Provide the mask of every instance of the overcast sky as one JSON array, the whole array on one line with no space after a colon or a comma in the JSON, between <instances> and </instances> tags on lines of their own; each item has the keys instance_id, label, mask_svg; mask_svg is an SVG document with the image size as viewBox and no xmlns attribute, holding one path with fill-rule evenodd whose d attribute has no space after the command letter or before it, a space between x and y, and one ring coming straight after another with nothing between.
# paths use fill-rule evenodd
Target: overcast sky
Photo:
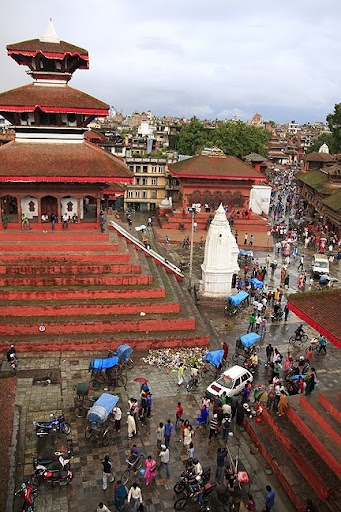
<instances>
[{"instance_id":1,"label":"overcast sky","mask_svg":"<svg viewBox=\"0 0 341 512\"><path fill-rule=\"evenodd\" d=\"M155 115L196 116L203 118L230 118L235 115L242 120L250 119L255 112L278 122L325 120L326 114L332 111L335 103L341 102L341 0L178 0L53 0L17 0L13 3L0 0L1 13L0 48L1 90L5 91L29 82L25 69L6 56L6 44L39 37L44 32L48 18L52 16L59 38L88 49L90 57L90 69L77 71L69 85L83 90L127 113L151 109Z\"/></svg>"}]
</instances>

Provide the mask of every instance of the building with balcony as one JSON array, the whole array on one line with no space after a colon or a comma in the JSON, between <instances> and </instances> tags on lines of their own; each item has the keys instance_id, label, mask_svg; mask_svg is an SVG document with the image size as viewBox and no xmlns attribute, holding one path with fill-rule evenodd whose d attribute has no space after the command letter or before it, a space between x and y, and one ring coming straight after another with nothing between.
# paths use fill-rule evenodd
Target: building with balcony
<instances>
[{"instance_id":1,"label":"building with balcony","mask_svg":"<svg viewBox=\"0 0 341 512\"><path fill-rule=\"evenodd\" d=\"M128 167L134 174L134 178L133 183L128 185L125 195L125 206L143 212L154 212L162 200L168 196L166 190L167 160L166 156L162 158L150 156L148 157L127 157L126 160Z\"/></svg>"}]
</instances>

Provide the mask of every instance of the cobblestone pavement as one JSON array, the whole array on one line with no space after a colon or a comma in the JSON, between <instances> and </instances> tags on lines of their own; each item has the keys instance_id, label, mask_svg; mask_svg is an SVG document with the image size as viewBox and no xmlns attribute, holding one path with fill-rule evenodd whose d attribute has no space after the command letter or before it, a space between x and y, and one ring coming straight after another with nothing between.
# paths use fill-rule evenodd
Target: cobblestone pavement
<instances>
[{"instance_id":1,"label":"cobblestone pavement","mask_svg":"<svg viewBox=\"0 0 341 512\"><path fill-rule=\"evenodd\" d=\"M145 456L151 455L157 459L155 432L157 424L170 418L174 420L177 400L182 401L186 415L194 425L199 411L199 403L209 381L203 382L197 392L189 394L183 388L179 389L176 382L176 374L138 361L143 354L135 354L136 364L129 374L127 390L118 389L123 416L121 433L110 432L110 444L105 448L97 438L86 440L84 434L87 419L77 419L73 412L76 394L75 387L78 382L89 381L88 365L91 358L105 356L101 353L62 353L20 354L16 404L20 419L16 459L15 485L17 489L23 479L32 473L32 456L50 456L53 451L66 448L66 439L62 436L37 441L31 422L35 420L48 420L50 413L58 414L63 412L73 428L71 435L73 449L72 470L74 474L74 481L67 487L51 487L46 484L40 487L37 502L37 512L94 512L99 501L104 501L112 511L113 486L109 485L107 491L102 491L101 478L101 460L108 452L113 463L116 478L120 477L126 467L125 459L132 443L127 437L125 418L128 396L138 396L139 386L132 381L137 375L148 378L153 396L153 417L148 420L146 427L138 426L138 433L134 440ZM260 511L264 502L264 489L266 484L273 485L277 495L274 512L290 512L294 510L276 477L272 474L244 431L233 424L233 435L229 440L229 448L233 457L239 454L251 476L251 490ZM184 452L178 430L174 434L170 444L171 460L171 475L168 479L164 472L159 473L155 481L148 488L141 482L146 511L172 511L176 497L173 486L184 466ZM236 319L224 317L223 305L212 307L202 305L200 310L209 327L212 337L212 348L220 348L222 341L228 339L231 355L236 339L247 331L249 310L244 308ZM314 363L319 381L317 389L325 390L338 388L340 384L339 350L329 342L327 356L316 356ZM287 340L301 321L291 312L287 322L270 323L265 338L261 343L260 357L264 361L266 344L270 342L285 355L288 346ZM211 465L214 479L216 447L223 445L221 438L209 445L205 429L199 429L194 440L196 454L203 466ZM287 292L296 291L297 264L292 264L290 271L292 287ZM195 270L198 275L204 252L196 247L195 260ZM34 384L34 379L40 379L51 375L52 383L46 387ZM267 369L262 365L257 382L265 383L268 379ZM273 280L267 277L269 288L279 284L279 267ZM340 277L340 263L333 263L331 274ZM171 247L174 257L178 257L182 249ZM310 337L316 336L316 332L306 325L306 330ZM293 351L297 358L307 345ZM186 509L197 510L197 504L192 504ZM257 254L262 262L266 254ZM5 361L1 369L8 369Z\"/></svg>"}]
</instances>

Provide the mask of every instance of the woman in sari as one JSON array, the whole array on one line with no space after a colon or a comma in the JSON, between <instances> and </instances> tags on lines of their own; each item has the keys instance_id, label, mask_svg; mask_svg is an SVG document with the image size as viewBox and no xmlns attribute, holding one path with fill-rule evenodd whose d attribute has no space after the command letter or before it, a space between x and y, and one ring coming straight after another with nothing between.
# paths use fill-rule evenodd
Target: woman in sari
<instances>
[{"instance_id":1,"label":"woman in sari","mask_svg":"<svg viewBox=\"0 0 341 512\"><path fill-rule=\"evenodd\" d=\"M285 372L288 372L291 368L293 364L293 359L291 354L290 351L288 351L287 356L284 363L284 367L283 368Z\"/></svg>"},{"instance_id":2,"label":"woman in sari","mask_svg":"<svg viewBox=\"0 0 341 512\"><path fill-rule=\"evenodd\" d=\"M280 399L278 405L278 415L280 416L284 413L284 409L288 407L287 398L285 393L282 389L280 396Z\"/></svg>"},{"instance_id":3,"label":"woman in sari","mask_svg":"<svg viewBox=\"0 0 341 512\"><path fill-rule=\"evenodd\" d=\"M149 485L153 477L154 478L156 475L156 461L152 459L152 457L153 456L149 455L146 460L145 463L145 472L144 477L146 481L146 485Z\"/></svg>"},{"instance_id":4,"label":"woman in sari","mask_svg":"<svg viewBox=\"0 0 341 512\"><path fill-rule=\"evenodd\" d=\"M127 491L124 485L121 481L122 480L119 480L115 483L114 488L114 498L113 502L117 512L121 511L122 507L124 506L124 502L128 495Z\"/></svg>"},{"instance_id":5,"label":"woman in sari","mask_svg":"<svg viewBox=\"0 0 341 512\"><path fill-rule=\"evenodd\" d=\"M308 379L306 386L305 395L310 395L314 388L316 383L316 379L317 377L315 368L312 367Z\"/></svg>"}]
</instances>

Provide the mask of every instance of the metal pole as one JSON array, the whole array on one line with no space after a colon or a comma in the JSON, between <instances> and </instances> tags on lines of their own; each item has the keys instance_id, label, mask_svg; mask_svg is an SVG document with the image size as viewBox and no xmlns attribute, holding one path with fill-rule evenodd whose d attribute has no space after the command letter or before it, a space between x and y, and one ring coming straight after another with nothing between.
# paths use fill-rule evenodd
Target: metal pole
<instances>
[{"instance_id":1,"label":"metal pole","mask_svg":"<svg viewBox=\"0 0 341 512\"><path fill-rule=\"evenodd\" d=\"M192 215L191 232L191 236L190 255L190 260L189 279L189 291L191 291L192 287L192 277L193 257L193 251L194 231L194 220L195 212L193 208L192 211Z\"/></svg>"}]
</instances>

